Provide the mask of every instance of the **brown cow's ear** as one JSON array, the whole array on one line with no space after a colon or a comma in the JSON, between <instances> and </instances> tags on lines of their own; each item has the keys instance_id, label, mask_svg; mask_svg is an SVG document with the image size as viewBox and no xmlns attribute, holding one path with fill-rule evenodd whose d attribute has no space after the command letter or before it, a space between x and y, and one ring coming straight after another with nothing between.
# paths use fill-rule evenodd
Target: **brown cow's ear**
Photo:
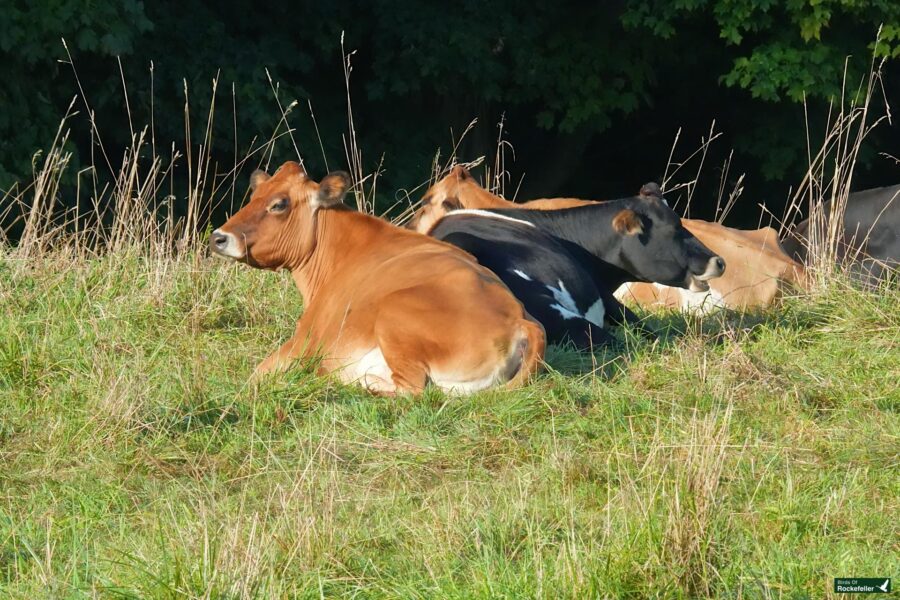
<instances>
[{"instance_id":1,"label":"brown cow's ear","mask_svg":"<svg viewBox=\"0 0 900 600\"><path fill-rule=\"evenodd\" d=\"M462 209L463 207L461 203L457 197L449 197L443 200L442 205L443 210L448 211L452 211Z\"/></svg>"},{"instance_id":2,"label":"brown cow's ear","mask_svg":"<svg viewBox=\"0 0 900 600\"><path fill-rule=\"evenodd\" d=\"M662 199L662 193L658 184L654 182L650 182L645 184L644 184L640 190L639 194L641 197Z\"/></svg>"},{"instance_id":3,"label":"brown cow's ear","mask_svg":"<svg viewBox=\"0 0 900 600\"><path fill-rule=\"evenodd\" d=\"M643 233L643 226L640 218L633 210L627 209L623 209L612 219L612 225L614 230L621 235L637 235Z\"/></svg>"},{"instance_id":4,"label":"brown cow's ear","mask_svg":"<svg viewBox=\"0 0 900 600\"><path fill-rule=\"evenodd\" d=\"M461 180L471 179L471 175L467 169L461 165L455 165L449 174Z\"/></svg>"},{"instance_id":5,"label":"brown cow's ear","mask_svg":"<svg viewBox=\"0 0 900 600\"><path fill-rule=\"evenodd\" d=\"M272 177L264 171L260 169L257 169L251 174L250 179L250 190L255 191L258 186L266 181Z\"/></svg>"},{"instance_id":6,"label":"brown cow's ear","mask_svg":"<svg viewBox=\"0 0 900 600\"><path fill-rule=\"evenodd\" d=\"M349 174L341 171L342 172L333 172L329 174L319 183L319 187L315 198L312 203L314 208L321 208L335 205L340 203L351 186L351 180Z\"/></svg>"}]
</instances>

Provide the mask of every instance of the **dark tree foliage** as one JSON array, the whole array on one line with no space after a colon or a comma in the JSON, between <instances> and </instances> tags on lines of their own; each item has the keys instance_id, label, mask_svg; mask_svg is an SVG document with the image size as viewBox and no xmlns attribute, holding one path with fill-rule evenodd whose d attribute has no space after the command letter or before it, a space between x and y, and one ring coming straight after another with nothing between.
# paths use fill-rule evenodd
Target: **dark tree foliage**
<instances>
[{"instance_id":1,"label":"dark tree foliage","mask_svg":"<svg viewBox=\"0 0 900 600\"><path fill-rule=\"evenodd\" d=\"M79 89L60 38L64 38L113 162L131 142L117 57L121 60L134 125L139 128L153 117L156 140L184 147L184 87L189 89L193 142L201 139L212 97L211 80L219 74L212 153L220 164L230 166L254 136L266 138L281 118L265 70L277 84L282 102L300 101L290 120L308 167L318 175L325 169L306 104L312 102L330 166L343 165L346 106L340 39L353 54L352 93L356 127L368 170L384 157L383 191L423 183L437 148L448 154L452 131L458 136L474 117L480 121L459 150L464 159L494 152L497 120L503 115L516 153L515 174L527 173L524 195L576 194L593 198L633 192L642 182L660 177L678 127L693 144L715 118L726 135L720 147L735 148L735 173L746 170L756 193L773 193L780 200L806 166L806 126L802 101L806 98L814 135L820 135L829 103L840 96L845 63L852 92L868 70L872 56L900 57L900 4L894 0L627 0L620 2L539 1L527 4L509 1L412 2L395 0L275 3L181 1L177 3L128 0L12 0L0 12L0 189L29 178L33 153L49 144L70 101ZM881 128L871 139L862 181L873 184L894 182L897 166L877 153L899 154L897 125ZM82 161L91 151L90 127L75 129L71 148ZM886 93L896 101L898 78L888 71ZM274 160L290 157L293 146L281 144ZM384 206L392 202L392 192L385 192Z\"/></svg>"}]
</instances>

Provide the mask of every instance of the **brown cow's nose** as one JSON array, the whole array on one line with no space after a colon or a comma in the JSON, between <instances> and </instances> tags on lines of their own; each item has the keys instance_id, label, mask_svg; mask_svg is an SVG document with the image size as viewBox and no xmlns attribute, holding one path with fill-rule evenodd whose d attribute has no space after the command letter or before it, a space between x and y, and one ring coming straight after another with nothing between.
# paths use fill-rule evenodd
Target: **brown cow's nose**
<instances>
[{"instance_id":1,"label":"brown cow's nose","mask_svg":"<svg viewBox=\"0 0 900 600\"><path fill-rule=\"evenodd\" d=\"M246 253L246 244L240 242L233 233L225 232L217 229L211 233L209 242L210 250L214 253L218 255L235 259L240 260L244 258Z\"/></svg>"},{"instance_id":2,"label":"brown cow's nose","mask_svg":"<svg viewBox=\"0 0 900 600\"><path fill-rule=\"evenodd\" d=\"M225 234L217 230L211 234L210 243L211 247L214 251L223 252L227 246L228 242L228 236Z\"/></svg>"}]
</instances>

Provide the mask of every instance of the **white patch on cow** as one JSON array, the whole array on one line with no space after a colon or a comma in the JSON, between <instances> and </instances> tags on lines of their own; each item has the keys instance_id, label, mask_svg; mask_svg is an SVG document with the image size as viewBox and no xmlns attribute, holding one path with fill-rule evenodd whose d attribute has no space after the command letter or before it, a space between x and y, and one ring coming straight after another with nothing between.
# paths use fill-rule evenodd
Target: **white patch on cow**
<instances>
[{"instance_id":1,"label":"white patch on cow","mask_svg":"<svg viewBox=\"0 0 900 600\"><path fill-rule=\"evenodd\" d=\"M446 392L458 394L468 394L489 388L499 383L499 375L502 367L499 366L488 374L482 377L473 379L463 379L461 375L455 374L445 374L431 373L431 379L432 383Z\"/></svg>"},{"instance_id":2,"label":"white patch on cow","mask_svg":"<svg viewBox=\"0 0 900 600\"><path fill-rule=\"evenodd\" d=\"M516 269L512 272L517 275L523 279L527 281L532 281L532 278L528 275L522 271L518 269Z\"/></svg>"},{"instance_id":3,"label":"white patch on cow","mask_svg":"<svg viewBox=\"0 0 900 600\"><path fill-rule=\"evenodd\" d=\"M708 260L707 267L703 274L695 276L695 279L702 281L706 281L720 276L724 273L725 263L720 257L714 256Z\"/></svg>"},{"instance_id":4,"label":"white patch on cow","mask_svg":"<svg viewBox=\"0 0 900 600\"><path fill-rule=\"evenodd\" d=\"M655 282L651 284L659 291L656 304L664 305L666 296L677 291L678 307L682 311L700 315L704 315L727 306L722 295L712 287L704 291L692 291L688 289L672 287ZM621 285L613 294L620 301L632 300L632 282Z\"/></svg>"},{"instance_id":5,"label":"white patch on cow","mask_svg":"<svg viewBox=\"0 0 900 600\"><path fill-rule=\"evenodd\" d=\"M681 309L685 312L701 315L709 314L726 306L723 296L713 288L711 286L708 290L701 292L695 292L687 289L677 288L680 296ZM663 287L658 284L654 284L661 288Z\"/></svg>"},{"instance_id":6,"label":"white patch on cow","mask_svg":"<svg viewBox=\"0 0 900 600\"><path fill-rule=\"evenodd\" d=\"M380 348L376 347L360 355L354 360L346 365L339 373L339 377L342 382L349 384L358 384L373 392L380 393L395 393L397 389L392 377L392 371L388 366ZM431 373L430 378L433 384L448 393L463 394L468 394L489 388L502 382L500 375L504 369L505 363L501 363L485 375L468 379L465 374L455 373Z\"/></svg>"},{"instance_id":7,"label":"white patch on cow","mask_svg":"<svg viewBox=\"0 0 900 600\"><path fill-rule=\"evenodd\" d=\"M499 214L484 210L476 209L460 209L448 212L446 216L455 215L471 215L484 217L516 223L532 227L536 226L530 222Z\"/></svg>"},{"instance_id":8,"label":"white patch on cow","mask_svg":"<svg viewBox=\"0 0 900 600\"><path fill-rule=\"evenodd\" d=\"M390 393L397 390L392 378L392 371L388 366L380 348L376 347L358 356L355 360L350 362L340 371L339 378L345 383L357 383L372 391L382 393Z\"/></svg>"},{"instance_id":9,"label":"white patch on cow","mask_svg":"<svg viewBox=\"0 0 900 600\"><path fill-rule=\"evenodd\" d=\"M604 326L605 308L602 299L598 298L587 310L584 315L584 319L593 324L601 328Z\"/></svg>"},{"instance_id":10,"label":"white patch on cow","mask_svg":"<svg viewBox=\"0 0 900 600\"><path fill-rule=\"evenodd\" d=\"M549 307L555 310L566 320L574 318L579 318L587 321L602 328L604 325L605 309L601 298L598 298L584 314L579 310L573 298L561 280L558 280L559 288L555 288L549 285L544 286L552 293L556 303Z\"/></svg>"},{"instance_id":11,"label":"white patch on cow","mask_svg":"<svg viewBox=\"0 0 900 600\"><path fill-rule=\"evenodd\" d=\"M577 318L582 318L582 315L576 312L571 311L564 307L559 304L551 304L550 308L554 309L566 320Z\"/></svg>"},{"instance_id":12,"label":"white patch on cow","mask_svg":"<svg viewBox=\"0 0 900 600\"><path fill-rule=\"evenodd\" d=\"M557 303L550 306L554 309L566 320L573 318L585 318L578 309L573 298L566 288L562 281L558 280L559 289L549 285L545 286L552 294Z\"/></svg>"}]
</instances>

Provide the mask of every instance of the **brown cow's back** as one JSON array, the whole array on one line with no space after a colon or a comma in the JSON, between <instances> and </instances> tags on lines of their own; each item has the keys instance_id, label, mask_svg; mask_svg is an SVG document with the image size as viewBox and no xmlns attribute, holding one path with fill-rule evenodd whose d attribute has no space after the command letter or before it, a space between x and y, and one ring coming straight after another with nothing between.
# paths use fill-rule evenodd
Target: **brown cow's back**
<instances>
[{"instance_id":1,"label":"brown cow's back","mask_svg":"<svg viewBox=\"0 0 900 600\"><path fill-rule=\"evenodd\" d=\"M472 257L452 246L395 227L377 218L348 211L328 211L321 215L319 257L306 270L328 271L328 277L310 290L309 308L303 317L309 321L308 338L327 357L324 363L326 370L336 370L362 352L368 352L375 339L409 328L411 322L420 321L413 345L403 351L429 357L429 378L439 384L444 377L462 387L464 382L453 378L459 373L483 370L483 366L505 361L510 350L525 333L510 338L509 332L525 331L529 326L522 307L495 275L477 264ZM539 364L534 360L520 366L531 374ZM341 241L332 240L333 231Z\"/></svg>"}]
</instances>

